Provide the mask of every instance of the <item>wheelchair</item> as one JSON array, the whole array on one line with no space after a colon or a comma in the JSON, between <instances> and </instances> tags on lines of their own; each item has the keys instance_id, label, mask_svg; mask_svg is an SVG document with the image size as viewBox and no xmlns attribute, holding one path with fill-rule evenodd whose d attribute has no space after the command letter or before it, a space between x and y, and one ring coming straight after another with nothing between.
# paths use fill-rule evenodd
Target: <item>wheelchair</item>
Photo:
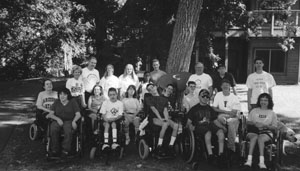
<instances>
[{"instance_id":1,"label":"wheelchair","mask_svg":"<svg viewBox=\"0 0 300 171\"><path fill-rule=\"evenodd\" d=\"M102 146L104 145L104 130L103 121L100 113L97 114L97 119L95 125L95 130L93 130L91 138L92 138L91 146L92 146L90 151L89 158L94 160L96 156L100 156L105 157L106 154L106 159L105 163L108 164L109 157L111 152L115 152L113 153L118 156L119 159L123 158L126 138L125 137L125 133L124 126L125 128L124 121L124 116L116 121L117 127L117 143L121 146L115 150L110 150L112 149L106 150L102 150ZM112 140L112 129L110 126L109 133L110 131L109 138L109 143L107 144L111 145L113 143Z\"/></svg>"},{"instance_id":2,"label":"wheelchair","mask_svg":"<svg viewBox=\"0 0 300 171\"><path fill-rule=\"evenodd\" d=\"M264 158L265 156L265 163L267 167L267 170L271 171L275 171L280 170L280 166L282 165L282 159L283 153L282 155L283 143L283 134L278 130L274 131L272 131L273 133L273 138L269 141L265 143ZM249 146L249 141L247 137L247 126L246 121L247 121L245 116L243 116L242 119L242 124L243 126L241 127L240 148L241 166L244 166L244 164L247 159L248 152ZM258 150L258 146L256 143L253 154L253 162L254 164L258 164L258 158L259 154Z\"/></svg>"},{"instance_id":3,"label":"wheelchair","mask_svg":"<svg viewBox=\"0 0 300 171\"><path fill-rule=\"evenodd\" d=\"M29 130L29 139L33 141L43 139L45 136L46 135L48 126L47 127L49 120L45 118L48 113L43 111L39 109L37 109L35 110L36 116L34 122L30 125Z\"/></svg>"},{"instance_id":4,"label":"wheelchair","mask_svg":"<svg viewBox=\"0 0 300 171\"><path fill-rule=\"evenodd\" d=\"M143 118L141 123L139 135L137 137L137 146L140 158L144 160L148 158L150 154L154 157L158 159L167 159L176 157L177 156L170 155L162 156L156 155L158 139L159 139L159 133L161 129L161 127L153 124L152 118L149 118L149 113L150 109L145 109L144 113L144 118ZM176 140L174 144L174 149L176 153L180 154L181 152L182 147L181 142L181 135L182 129L180 121L183 115L183 114L177 111L169 115L171 116L173 121L178 122L179 126L178 132ZM172 128L169 126L166 131L165 134L162 146L163 149L167 149L169 141L170 141L172 132Z\"/></svg>"},{"instance_id":5,"label":"wheelchair","mask_svg":"<svg viewBox=\"0 0 300 171\"><path fill-rule=\"evenodd\" d=\"M205 141L203 136L196 135L195 131L193 131L188 128L184 128L183 130L182 137L182 156L184 160L186 163L190 163L192 164L192 168L197 169L199 163L198 162L202 160L207 162L208 157L208 153L206 147ZM229 155L227 145L227 138L225 135L224 146L224 154L226 159L223 164L228 168L232 166L231 156ZM244 139L243 138L244 133L242 131L246 130L243 128L244 123L242 119L243 113L241 112L239 116L239 126L237 132L237 137L239 141L240 142L242 141L240 139ZM217 137L214 133L211 138L211 141L213 154L218 154L218 139ZM237 149L236 147L238 154L240 150L240 143L238 143L236 143Z\"/></svg>"},{"instance_id":6,"label":"wheelchair","mask_svg":"<svg viewBox=\"0 0 300 171\"><path fill-rule=\"evenodd\" d=\"M84 155L84 149L83 151L84 143L84 121L85 123L84 117L82 117L78 120L77 124L78 126L76 130L74 130L73 135L71 146L71 151L70 153L75 155L71 155L71 157L76 157L82 158ZM52 143L51 136L51 123L56 121L49 119L47 131L45 139L46 153L46 157L48 161L55 159L57 159L60 157L54 157L52 156L51 143ZM61 134L60 138L61 142L64 137L63 131L61 131Z\"/></svg>"}]
</instances>

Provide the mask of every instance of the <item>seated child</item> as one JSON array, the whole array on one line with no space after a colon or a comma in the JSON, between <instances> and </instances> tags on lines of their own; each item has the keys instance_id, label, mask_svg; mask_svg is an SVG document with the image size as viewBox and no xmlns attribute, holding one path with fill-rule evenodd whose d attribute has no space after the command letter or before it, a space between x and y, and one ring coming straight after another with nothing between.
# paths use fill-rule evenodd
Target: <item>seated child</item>
<instances>
[{"instance_id":1,"label":"seated child","mask_svg":"<svg viewBox=\"0 0 300 171\"><path fill-rule=\"evenodd\" d=\"M122 101L124 105L125 126L126 145L128 145L130 142L129 129L129 124L132 123L134 124L135 128L135 135L137 135L138 129L139 131L140 119L137 115L140 111L141 106L139 100L136 98L137 94L136 89L134 85L130 85L125 93L125 97Z\"/></svg>"},{"instance_id":2,"label":"seated child","mask_svg":"<svg viewBox=\"0 0 300 171\"><path fill-rule=\"evenodd\" d=\"M103 123L105 128L104 133L104 144L102 148L102 150L109 148L109 144L108 146L109 140L109 131L110 125L112 128L112 133L113 143L111 146L112 149L115 149L120 146L117 143L117 130L116 121L122 117L123 113L123 103L117 99L117 90L114 88L109 88L108 92L109 100L104 101L100 110L100 112L104 121L104 123Z\"/></svg>"},{"instance_id":3,"label":"seated child","mask_svg":"<svg viewBox=\"0 0 300 171\"><path fill-rule=\"evenodd\" d=\"M204 89L202 89L199 93L199 103L190 109L190 110L187 114L187 127L191 129L192 130L194 130L197 135L204 136L205 140L206 147L208 152L208 159L211 163L214 158L212 150L211 142L211 138L212 134L216 134L218 136L219 150L219 156L221 157L223 153L224 145L224 133L222 129L216 125L215 125L213 121L217 118L217 116L213 109L213 108L208 105L210 98L209 94L210 94L208 90Z\"/></svg>"},{"instance_id":4,"label":"seated child","mask_svg":"<svg viewBox=\"0 0 300 171\"><path fill-rule=\"evenodd\" d=\"M157 86L156 86L152 84L148 84L147 86L147 90L151 93L152 96L145 98L146 104L150 109L151 111L149 115L149 119L152 119L154 125L160 126L162 128L161 129L157 146L157 150L158 154L162 156L166 154L162 151L162 147L164 136L164 135L168 127L171 126L173 130L168 150L171 154L174 154L173 147L173 146L175 142L178 130L178 124L171 120L167 109L168 105L168 100L164 97L160 96L157 90Z\"/></svg>"}]
</instances>

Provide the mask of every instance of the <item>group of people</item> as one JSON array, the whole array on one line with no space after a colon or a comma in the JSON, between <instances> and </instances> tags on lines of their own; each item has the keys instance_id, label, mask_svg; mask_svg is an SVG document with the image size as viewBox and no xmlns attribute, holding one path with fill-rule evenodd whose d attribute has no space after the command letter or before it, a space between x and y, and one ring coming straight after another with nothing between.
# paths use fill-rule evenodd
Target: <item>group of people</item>
<instances>
[{"instance_id":1,"label":"group of people","mask_svg":"<svg viewBox=\"0 0 300 171\"><path fill-rule=\"evenodd\" d=\"M130 143L129 130L129 124L133 122L136 134L140 124L140 120L137 115L143 109L144 105L148 106L150 110L148 118L153 124L161 127L157 147L159 153L163 154L162 146L166 129L170 126L173 130L169 144L170 149L172 149L178 133L179 124L172 119L169 113L171 108L175 108L176 98L174 95L177 86L170 84L162 89L157 86L157 82L161 76L167 74L159 68L161 63L156 59L152 60L153 72L144 72L144 79L141 83L134 70L133 65L127 64L122 75L118 77L114 75L114 66L110 64L106 66L105 72L101 80L99 73L95 68L97 62L96 58L90 58L87 67L83 68L76 66L72 69L73 78L68 79L66 83L66 88L56 92L52 90L52 84L51 80L46 80L43 85L45 90L39 94L36 105L40 109L48 113L47 117L57 122L51 122L51 137L54 138L51 149L54 154L58 154L58 135L59 129L63 129L66 135L62 144L63 154L68 154L70 151L72 129L76 129L78 120L81 116L80 111L86 107L89 111L88 116L92 119L91 126L95 128L94 122L100 112L104 121L104 142L103 149L108 148L114 149L118 147L117 138L116 122L121 116L125 116L126 138L126 144ZM241 106L235 88L236 83L232 75L226 71L225 65L219 65L217 69L217 74L213 76L204 73L204 64L199 62L195 66L195 73L190 76L187 82L187 87L181 104L187 119L185 126L204 138L210 161L215 159L212 150L211 137L215 135L218 137L219 151L218 158L224 158L224 140L227 135L228 141L227 146L232 153L235 153L235 141L239 122L238 117L241 110ZM272 138L272 131L276 126L277 115L272 111L273 106L272 95L272 89L276 84L272 75L263 70L263 59L257 58L254 63L255 68L255 72L248 76L246 84L248 88L248 104L249 116L248 118L250 146L246 166L251 166L253 150L257 141L260 151L260 168L265 168L263 153L264 143ZM110 126L112 130L113 143L110 148L108 144L109 131Z\"/></svg>"}]
</instances>

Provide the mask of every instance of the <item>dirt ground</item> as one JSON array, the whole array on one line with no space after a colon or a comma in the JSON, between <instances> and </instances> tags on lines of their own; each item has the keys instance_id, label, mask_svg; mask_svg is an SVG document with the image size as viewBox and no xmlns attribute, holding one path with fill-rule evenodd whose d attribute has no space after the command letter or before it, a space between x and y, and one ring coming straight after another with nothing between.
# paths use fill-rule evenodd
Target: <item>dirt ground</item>
<instances>
[{"instance_id":1,"label":"dirt ground","mask_svg":"<svg viewBox=\"0 0 300 171\"><path fill-rule=\"evenodd\" d=\"M90 170L119 170L123 171L130 170L146 171L151 170L157 171L168 170L180 171L185 170L192 170L190 165L184 163L180 156L171 160L158 160L151 158L142 161L138 156L137 148L132 144L125 150L125 158L112 161L110 166L106 166L102 159L90 160L88 156L89 149L85 149L85 156L81 159L73 159L61 161L46 161L45 154L45 147L41 141L31 141L28 137L28 128L34 117L34 113L30 109L31 105L35 98L34 98L41 89L41 86L35 81L28 81L26 82L18 82L0 83L0 130L4 126L9 126L13 130L6 146L2 152L0 150L0 170L21 170L26 171L32 170L36 171L43 170ZM280 118L296 131L298 138L300 134L300 109L298 107L300 100L300 85L293 86L278 86L274 88L275 111L279 114ZM292 145L287 149L288 155L284 156L282 170L291 171L300 170L300 149ZM238 85L237 90L241 101L243 105L243 110L246 110L245 96L246 92L245 85ZM225 170L210 166L204 162L200 166L199 171L210 170L208 171L220 170ZM235 171L242 170L237 166L228 170ZM54 86L62 85L62 82L56 82ZM2 134L0 139L2 142Z\"/></svg>"}]
</instances>

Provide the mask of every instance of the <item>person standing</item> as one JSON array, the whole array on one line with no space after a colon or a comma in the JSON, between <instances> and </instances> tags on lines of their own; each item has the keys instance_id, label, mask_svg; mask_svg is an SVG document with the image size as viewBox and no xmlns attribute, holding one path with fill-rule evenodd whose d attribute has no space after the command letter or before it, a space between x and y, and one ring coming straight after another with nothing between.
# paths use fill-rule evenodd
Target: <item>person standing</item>
<instances>
[{"instance_id":1,"label":"person standing","mask_svg":"<svg viewBox=\"0 0 300 171\"><path fill-rule=\"evenodd\" d=\"M125 97L125 92L126 92L129 85L135 85L133 86L138 87L139 85L139 80L137 76L134 71L133 65L131 64L127 64L124 70L124 72L123 74L119 76L120 89L119 94L120 99L121 99Z\"/></svg>"},{"instance_id":2,"label":"person standing","mask_svg":"<svg viewBox=\"0 0 300 171\"><path fill-rule=\"evenodd\" d=\"M183 100L183 106L186 112L187 112L194 106L199 103L199 101L198 94L195 93L196 83L193 81L189 81L187 84L188 92L190 92L186 95L184 95Z\"/></svg>"},{"instance_id":3,"label":"person standing","mask_svg":"<svg viewBox=\"0 0 300 171\"><path fill-rule=\"evenodd\" d=\"M84 87L82 79L80 79L80 75L82 74L82 68L79 66L75 65L74 67L73 65L72 72L73 78L68 79L66 83L66 89L67 87L70 91L73 98L75 98L79 105L83 108L85 108L87 106L85 100L84 95L85 97L84 88Z\"/></svg>"},{"instance_id":4,"label":"person standing","mask_svg":"<svg viewBox=\"0 0 300 171\"><path fill-rule=\"evenodd\" d=\"M204 73L204 67L203 63L199 62L195 64L195 74L192 74L189 78L187 82L188 83L190 81L194 81L196 84L195 94L199 94L200 90L205 89L209 90L210 95L212 95L212 87L213 83L212 79L209 74Z\"/></svg>"},{"instance_id":5,"label":"person standing","mask_svg":"<svg viewBox=\"0 0 300 171\"><path fill-rule=\"evenodd\" d=\"M251 74L247 77L247 79L246 84L248 88L247 96L248 104L248 108L249 112L254 108L258 106L256 104L258 96L263 93L269 93L272 98L273 96L272 88L277 85L272 75L271 74L264 71L263 70L264 63L262 58L257 58L254 60L255 72Z\"/></svg>"},{"instance_id":6,"label":"person standing","mask_svg":"<svg viewBox=\"0 0 300 171\"><path fill-rule=\"evenodd\" d=\"M160 64L158 59L153 59L152 64L152 66L154 70L151 72L150 73L151 81L155 84L157 83L158 79L164 75L166 75L166 72L165 72L161 70L160 69Z\"/></svg>"},{"instance_id":7,"label":"person standing","mask_svg":"<svg viewBox=\"0 0 300 171\"><path fill-rule=\"evenodd\" d=\"M219 64L217 68L217 73L213 78L213 87L215 94L222 91L221 85L222 81L226 79L227 80L229 80L234 95L237 95L235 88L236 84L235 80L232 74L228 72L226 72L226 66L223 64Z\"/></svg>"},{"instance_id":8,"label":"person standing","mask_svg":"<svg viewBox=\"0 0 300 171\"><path fill-rule=\"evenodd\" d=\"M87 103L92 91L93 87L100 81L100 77L99 72L97 69L95 69L97 63L97 59L95 57L91 57L88 62L88 66L84 68L83 68L81 76L84 84L85 94L85 102Z\"/></svg>"},{"instance_id":9,"label":"person standing","mask_svg":"<svg viewBox=\"0 0 300 171\"><path fill-rule=\"evenodd\" d=\"M104 75L100 81L100 84L103 89L103 94L106 99L109 99L108 94L109 87L110 88L112 87L118 90L120 85L119 80L119 78L118 77L114 75L114 66L112 64L108 64L106 67L106 71L105 71Z\"/></svg>"}]
</instances>

